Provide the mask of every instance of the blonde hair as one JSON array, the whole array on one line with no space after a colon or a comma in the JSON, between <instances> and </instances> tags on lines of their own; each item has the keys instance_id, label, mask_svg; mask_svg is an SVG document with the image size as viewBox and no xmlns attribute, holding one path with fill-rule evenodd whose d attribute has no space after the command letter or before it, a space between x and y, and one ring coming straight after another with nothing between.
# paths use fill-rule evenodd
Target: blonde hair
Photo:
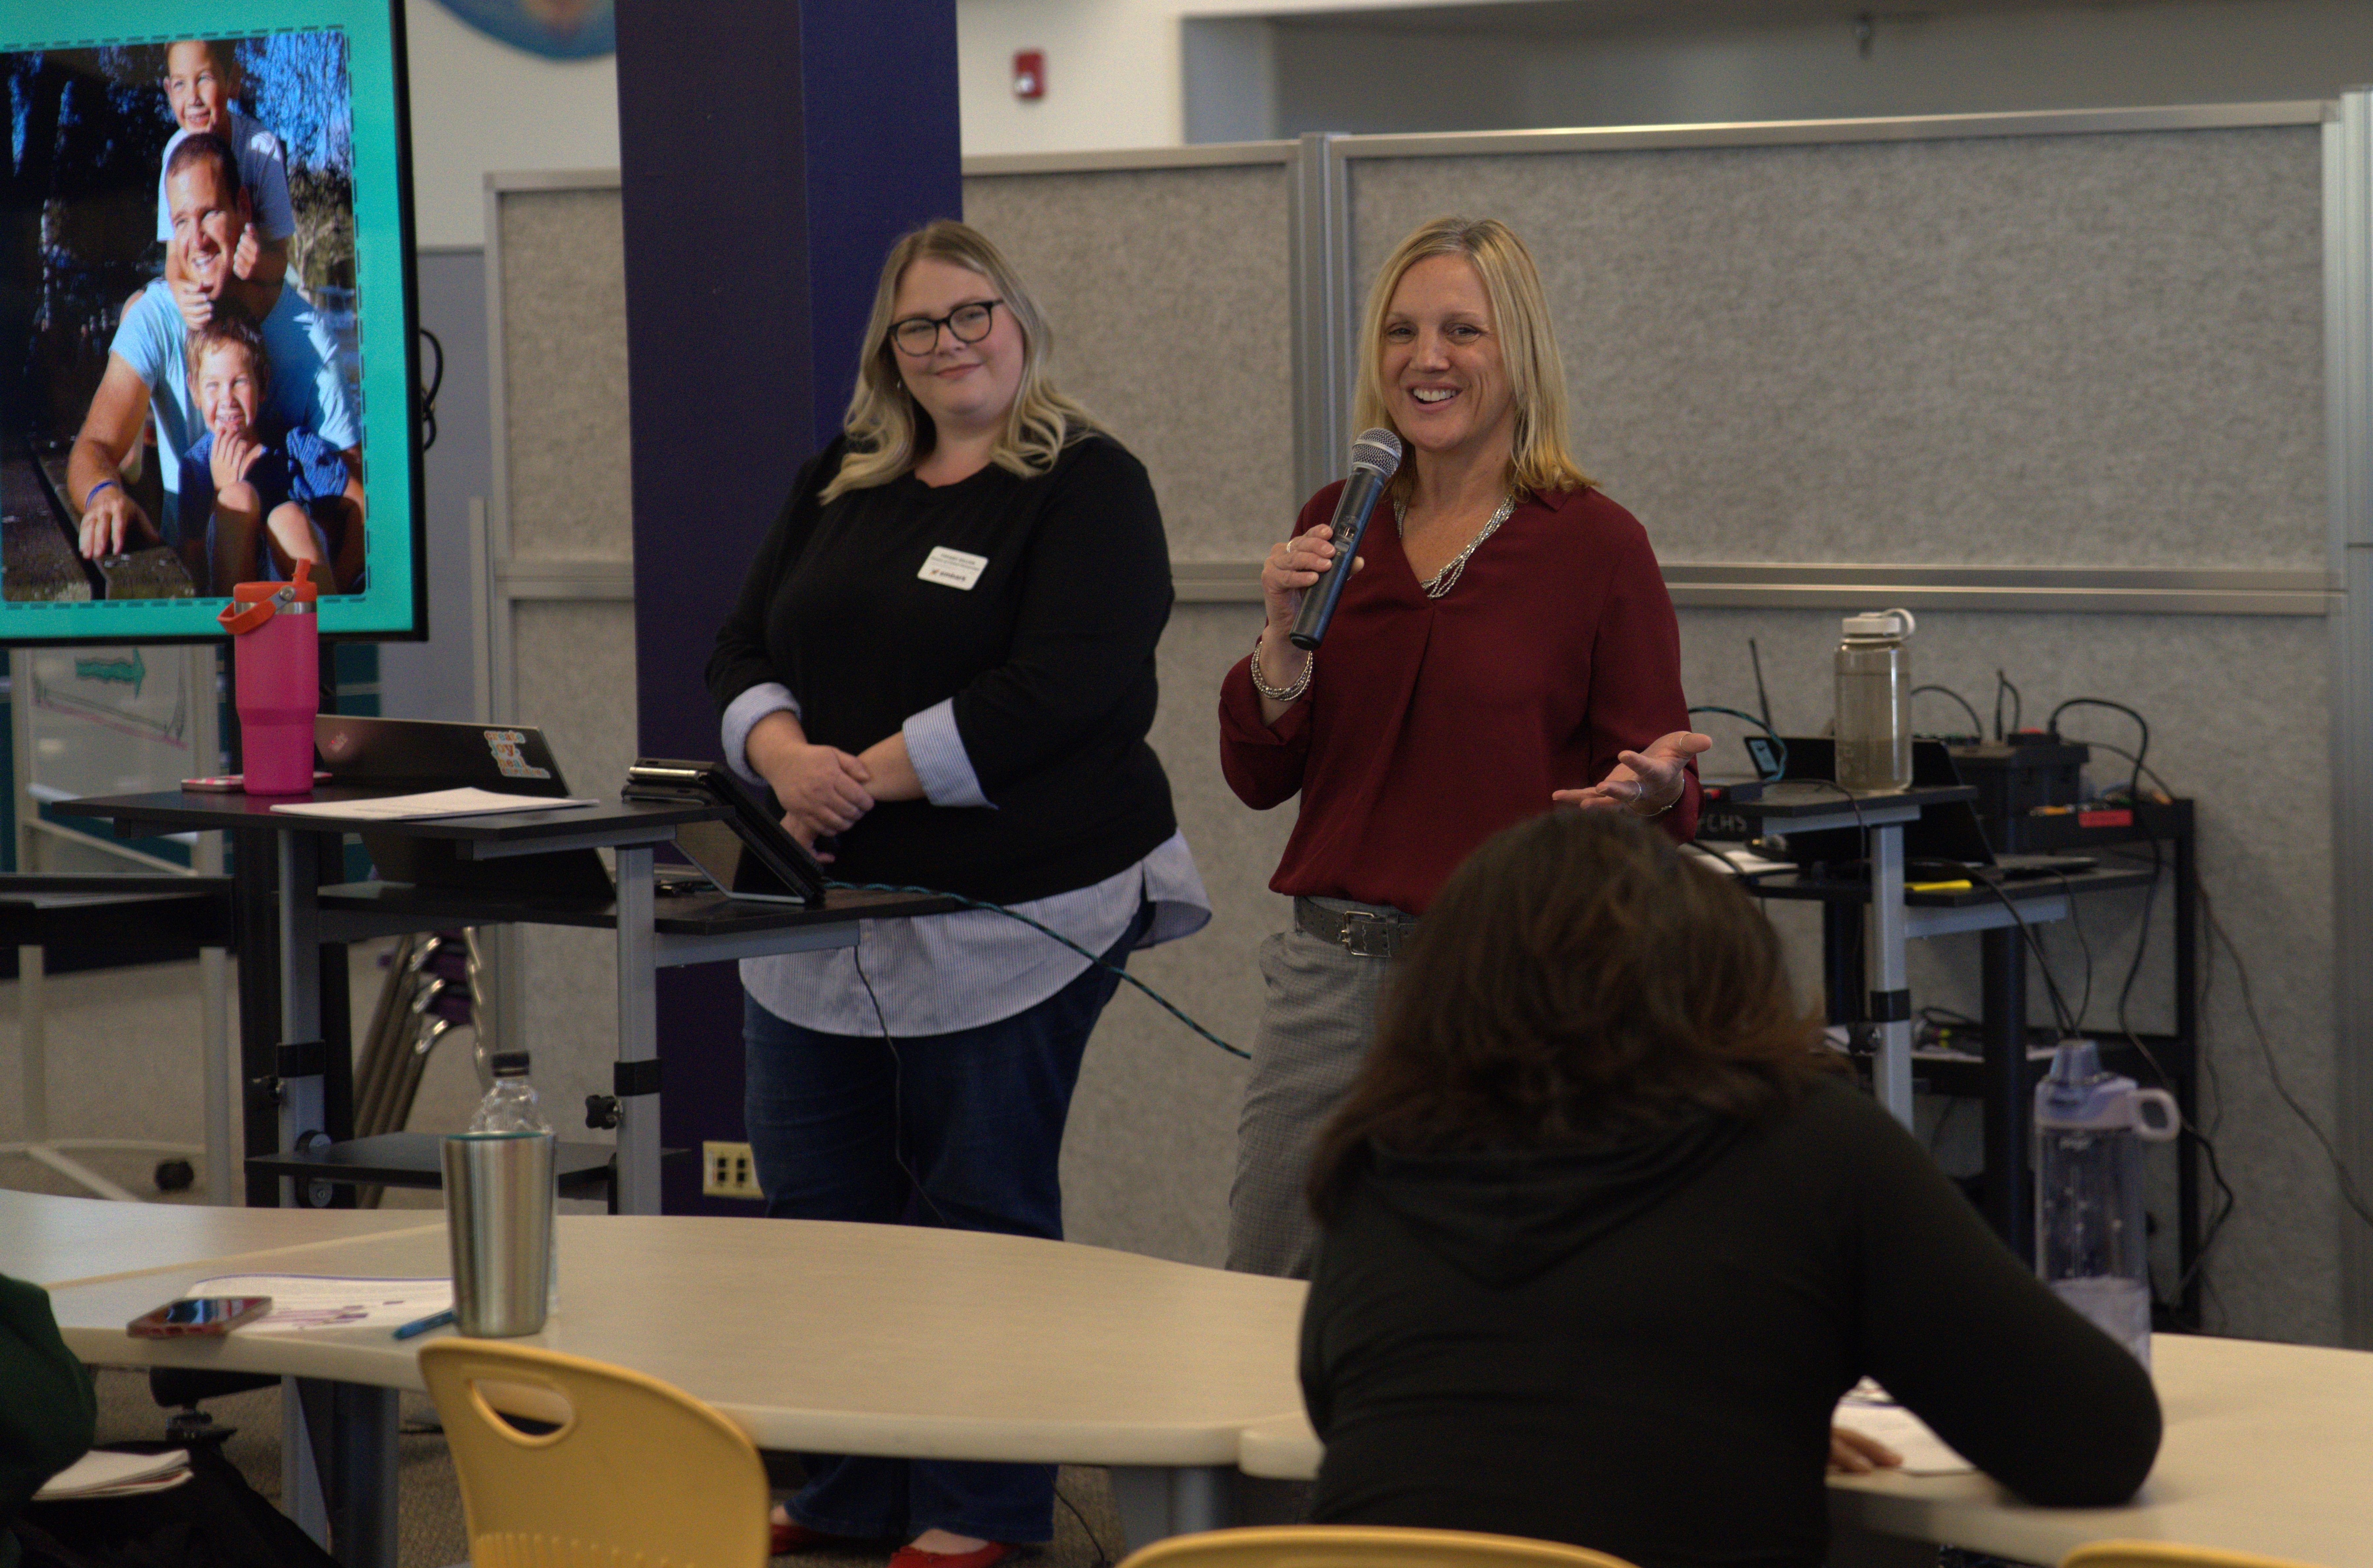
<instances>
[{"instance_id":1,"label":"blonde hair","mask_svg":"<svg viewBox=\"0 0 2373 1568\"><path fill-rule=\"evenodd\" d=\"M1369 295L1364 315L1353 416L1354 427L1393 426L1381 373L1383 335L1391 300L1403 277L1418 261L1434 256L1457 256L1472 265L1482 284L1501 341L1514 413L1507 486L1520 495L1584 489L1591 484L1568 447L1565 377L1545 296L1533 260L1522 241L1500 220L1444 216L1423 224L1401 243L1385 263ZM1405 495L1413 482L1414 464L1404 464L1393 482L1394 493Z\"/></svg>"},{"instance_id":2,"label":"blonde hair","mask_svg":"<svg viewBox=\"0 0 2373 1568\"><path fill-rule=\"evenodd\" d=\"M929 448L929 416L918 414L898 369L892 336L893 312L898 286L909 266L922 259L952 263L978 274L990 285L1021 331L1023 361L1016 394L990 460L999 467L1024 477L1047 470L1068 444L1102 428L1082 406L1056 389L1050 367L1053 348L1052 331L1009 261L983 234L960 222L939 220L901 237L885 259L865 334L855 389L842 424L849 449L820 498L826 503L847 491L883 484L909 470Z\"/></svg>"}]
</instances>

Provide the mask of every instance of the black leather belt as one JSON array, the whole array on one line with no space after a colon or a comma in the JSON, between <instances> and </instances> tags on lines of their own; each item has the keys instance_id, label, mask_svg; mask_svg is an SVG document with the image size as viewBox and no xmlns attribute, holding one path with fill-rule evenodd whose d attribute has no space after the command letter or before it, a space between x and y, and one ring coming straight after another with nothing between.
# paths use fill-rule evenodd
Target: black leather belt
<instances>
[{"instance_id":1,"label":"black leather belt","mask_svg":"<svg viewBox=\"0 0 2373 1568\"><path fill-rule=\"evenodd\" d=\"M1397 955L1416 935L1420 919L1395 912L1362 909L1335 910L1303 896L1294 899L1294 917L1296 928L1359 957L1389 958Z\"/></svg>"}]
</instances>

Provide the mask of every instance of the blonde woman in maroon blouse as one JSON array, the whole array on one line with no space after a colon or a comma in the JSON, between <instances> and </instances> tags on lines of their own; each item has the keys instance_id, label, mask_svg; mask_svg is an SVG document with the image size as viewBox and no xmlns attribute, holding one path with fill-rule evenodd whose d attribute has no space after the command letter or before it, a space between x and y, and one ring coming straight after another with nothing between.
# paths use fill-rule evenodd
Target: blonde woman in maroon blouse
<instances>
[{"instance_id":1,"label":"blonde woman in maroon blouse","mask_svg":"<svg viewBox=\"0 0 2373 1568\"><path fill-rule=\"evenodd\" d=\"M1355 425L1394 429L1405 457L1367 532L1318 654L1295 649L1287 637L1301 599L1336 556L1328 525L1341 485L1322 489L1263 563L1266 624L1251 654L1227 674L1221 701L1222 771L1240 798L1262 810L1301 795L1300 816L1270 887L1294 899L1294 926L1263 944L1265 1005L1245 1095L1231 1214L1229 1266L1248 1272L1307 1277L1315 1230L1303 1199L1313 1136L1350 1084L1372 1037L1388 961L1454 867L1491 833L1558 804L1653 817L1677 840L1693 833L1699 799L1692 759L1712 742L1689 731L1674 613L1645 531L1627 511L1595 490L1568 450L1563 369L1534 263L1521 241L1499 221L1444 217L1421 226L1385 261L1365 310Z\"/></svg>"}]
</instances>

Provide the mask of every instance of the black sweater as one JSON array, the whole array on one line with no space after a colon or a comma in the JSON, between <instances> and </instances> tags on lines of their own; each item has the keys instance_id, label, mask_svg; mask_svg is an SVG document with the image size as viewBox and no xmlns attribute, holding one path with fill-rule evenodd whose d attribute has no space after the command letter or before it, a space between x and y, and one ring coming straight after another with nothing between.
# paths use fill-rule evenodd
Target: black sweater
<instances>
[{"instance_id":1,"label":"black sweater","mask_svg":"<svg viewBox=\"0 0 2373 1568\"><path fill-rule=\"evenodd\" d=\"M1007 904L1091 886L1140 860L1176 830L1167 780L1146 738L1156 708L1155 648L1173 602L1166 542L1144 468L1114 440L1093 435L1067 447L1049 471L1025 479L991 466L953 485L930 488L910 475L814 504L845 449L838 441L808 463L758 553L708 664L707 683L720 712L751 686L778 680L796 696L809 740L856 753L898 731L906 718L953 697L955 725L990 808L940 808L925 801L881 803L835 842L835 876L850 881L920 885ZM968 590L919 578L927 557L941 547L988 560Z\"/></svg>"},{"instance_id":2,"label":"black sweater","mask_svg":"<svg viewBox=\"0 0 2373 1568\"><path fill-rule=\"evenodd\" d=\"M1824 1083L1795 1108L1753 1126L1702 1119L1672 1132L1596 1152L1401 1159L1373 1153L1345 1210L1322 1240L1303 1327L1301 1376L1313 1423L1327 1446L1316 1495L1319 1520L1487 1530L1571 1541L1655 1568L1816 1567L1826 1552L1825 1465L1834 1401L1864 1374L1873 1376L1963 1455L2025 1498L2043 1504L2105 1505L2125 1501L2146 1476L2159 1442L2160 1416L2148 1376L2132 1357L2036 1281L1901 1127L1851 1086Z\"/></svg>"}]
</instances>

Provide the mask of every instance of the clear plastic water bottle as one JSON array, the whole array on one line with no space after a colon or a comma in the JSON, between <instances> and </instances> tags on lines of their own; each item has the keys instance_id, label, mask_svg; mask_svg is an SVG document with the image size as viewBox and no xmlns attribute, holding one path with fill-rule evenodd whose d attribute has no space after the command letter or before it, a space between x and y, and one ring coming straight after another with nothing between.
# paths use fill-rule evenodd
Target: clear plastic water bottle
<instances>
[{"instance_id":1,"label":"clear plastic water bottle","mask_svg":"<svg viewBox=\"0 0 2373 1568\"><path fill-rule=\"evenodd\" d=\"M2038 1272L2055 1293L2133 1353L2146 1368L2150 1363L2151 1301L2140 1144L2173 1139L2180 1127L2174 1101L2164 1090L2139 1088L2133 1079L2103 1071L2094 1041L2069 1040L2056 1049L2051 1071L2036 1090Z\"/></svg>"},{"instance_id":2,"label":"clear plastic water bottle","mask_svg":"<svg viewBox=\"0 0 2373 1568\"><path fill-rule=\"evenodd\" d=\"M474 1110L467 1130L473 1134L511 1135L534 1134L554 1138L554 1129L540 1108L538 1093L529 1080L530 1054L522 1050L495 1052L488 1061L493 1081ZM547 1312L558 1308L556 1225L547 1294ZM556 1215L558 1160L554 1161L554 1189L548 1199Z\"/></svg>"},{"instance_id":3,"label":"clear plastic water bottle","mask_svg":"<svg viewBox=\"0 0 2373 1568\"><path fill-rule=\"evenodd\" d=\"M1841 641L1835 656L1835 782L1850 790L1867 793L1900 792L1911 783L1911 673L1906 642L1916 625L1912 611L1901 608L1844 617Z\"/></svg>"},{"instance_id":4,"label":"clear plastic water bottle","mask_svg":"<svg viewBox=\"0 0 2373 1568\"><path fill-rule=\"evenodd\" d=\"M497 1051L489 1059L493 1082L479 1103L467 1128L472 1133L553 1132L552 1125L540 1109L538 1092L528 1080L530 1055L525 1051Z\"/></svg>"}]
</instances>

